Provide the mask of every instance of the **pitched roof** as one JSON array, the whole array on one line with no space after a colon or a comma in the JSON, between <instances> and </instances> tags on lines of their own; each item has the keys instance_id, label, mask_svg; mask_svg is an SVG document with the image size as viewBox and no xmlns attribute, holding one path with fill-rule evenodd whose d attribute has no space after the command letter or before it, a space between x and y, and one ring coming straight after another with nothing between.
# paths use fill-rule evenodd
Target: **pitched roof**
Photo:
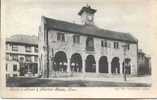
<instances>
[{"instance_id":1,"label":"pitched roof","mask_svg":"<svg viewBox=\"0 0 157 100\"><path fill-rule=\"evenodd\" d=\"M84 35L96 36L97 37L109 39L114 40L124 41L128 42L137 43L138 41L137 39L130 34L128 33L117 32L109 30L102 29L97 27L93 25L81 25L77 24L64 21L54 19L46 17L42 17L45 19L45 24L48 29L53 29L61 31L76 33L78 33Z\"/></svg>"},{"instance_id":2,"label":"pitched roof","mask_svg":"<svg viewBox=\"0 0 157 100\"><path fill-rule=\"evenodd\" d=\"M6 42L10 42L15 43L24 44L37 45L38 45L38 37L33 35L34 36L27 35L17 34L15 35L14 35L6 39Z\"/></svg>"}]
</instances>

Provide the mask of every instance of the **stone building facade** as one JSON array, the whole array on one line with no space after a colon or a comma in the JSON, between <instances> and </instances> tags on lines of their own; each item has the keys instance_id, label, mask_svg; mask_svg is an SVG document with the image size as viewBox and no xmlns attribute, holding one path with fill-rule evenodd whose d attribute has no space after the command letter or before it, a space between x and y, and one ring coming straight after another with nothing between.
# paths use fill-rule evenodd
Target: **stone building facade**
<instances>
[{"instance_id":1,"label":"stone building facade","mask_svg":"<svg viewBox=\"0 0 157 100\"><path fill-rule=\"evenodd\" d=\"M14 35L6 39L6 76L9 77L37 77L39 75L38 60L38 37L34 36L25 35L21 35L17 34L18 35Z\"/></svg>"},{"instance_id":2,"label":"stone building facade","mask_svg":"<svg viewBox=\"0 0 157 100\"><path fill-rule=\"evenodd\" d=\"M107 30L99 28L94 24L94 16L97 11L89 6L84 6L78 13L81 17L82 25L54 19L42 16L40 25L39 30L39 65L42 72L42 77L65 76L89 76L94 77L110 75L121 75L125 72L130 75L137 75L137 57L138 43L137 39L128 33L124 33Z\"/></svg>"}]
</instances>

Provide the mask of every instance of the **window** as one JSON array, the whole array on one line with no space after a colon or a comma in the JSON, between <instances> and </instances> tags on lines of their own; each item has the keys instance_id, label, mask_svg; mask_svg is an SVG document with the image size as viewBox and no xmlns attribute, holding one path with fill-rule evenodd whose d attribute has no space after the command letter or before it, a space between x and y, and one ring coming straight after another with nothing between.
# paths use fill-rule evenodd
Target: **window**
<instances>
[{"instance_id":1,"label":"window","mask_svg":"<svg viewBox=\"0 0 157 100\"><path fill-rule=\"evenodd\" d=\"M17 74L13 74L13 77L17 77Z\"/></svg>"},{"instance_id":2,"label":"window","mask_svg":"<svg viewBox=\"0 0 157 100\"><path fill-rule=\"evenodd\" d=\"M34 63L32 67L31 68L31 72L34 74L38 73L38 70L37 63Z\"/></svg>"},{"instance_id":3,"label":"window","mask_svg":"<svg viewBox=\"0 0 157 100\"><path fill-rule=\"evenodd\" d=\"M35 63L36 62L38 61L38 57L36 55L34 58Z\"/></svg>"},{"instance_id":4,"label":"window","mask_svg":"<svg viewBox=\"0 0 157 100\"><path fill-rule=\"evenodd\" d=\"M13 66L13 71L17 71L17 65L15 63Z\"/></svg>"},{"instance_id":5,"label":"window","mask_svg":"<svg viewBox=\"0 0 157 100\"><path fill-rule=\"evenodd\" d=\"M44 32L44 41L46 41L46 32Z\"/></svg>"},{"instance_id":6,"label":"window","mask_svg":"<svg viewBox=\"0 0 157 100\"><path fill-rule=\"evenodd\" d=\"M11 55L7 54L6 55L6 60L9 60L9 56Z\"/></svg>"},{"instance_id":7,"label":"window","mask_svg":"<svg viewBox=\"0 0 157 100\"><path fill-rule=\"evenodd\" d=\"M31 46L25 46L25 51L27 52L31 52Z\"/></svg>"},{"instance_id":8,"label":"window","mask_svg":"<svg viewBox=\"0 0 157 100\"><path fill-rule=\"evenodd\" d=\"M37 63L35 67L34 65L34 73L37 73L38 71Z\"/></svg>"},{"instance_id":9,"label":"window","mask_svg":"<svg viewBox=\"0 0 157 100\"><path fill-rule=\"evenodd\" d=\"M38 52L38 47L34 47L34 52L38 53L36 52Z\"/></svg>"},{"instance_id":10,"label":"window","mask_svg":"<svg viewBox=\"0 0 157 100\"><path fill-rule=\"evenodd\" d=\"M12 60L14 61L18 61L18 56L16 55L12 55Z\"/></svg>"},{"instance_id":11,"label":"window","mask_svg":"<svg viewBox=\"0 0 157 100\"><path fill-rule=\"evenodd\" d=\"M131 44L127 43L124 45L123 46L124 51L129 50L130 49L130 45Z\"/></svg>"},{"instance_id":12,"label":"window","mask_svg":"<svg viewBox=\"0 0 157 100\"><path fill-rule=\"evenodd\" d=\"M126 47L128 51L130 48L130 44L127 44L127 47Z\"/></svg>"},{"instance_id":13,"label":"window","mask_svg":"<svg viewBox=\"0 0 157 100\"><path fill-rule=\"evenodd\" d=\"M57 35L57 40L60 41L65 41L65 38L64 33L60 33L60 31Z\"/></svg>"},{"instance_id":14,"label":"window","mask_svg":"<svg viewBox=\"0 0 157 100\"><path fill-rule=\"evenodd\" d=\"M8 64L6 64L6 72L8 69Z\"/></svg>"},{"instance_id":15,"label":"window","mask_svg":"<svg viewBox=\"0 0 157 100\"><path fill-rule=\"evenodd\" d=\"M114 48L119 48L119 43L118 42L114 42Z\"/></svg>"},{"instance_id":16,"label":"window","mask_svg":"<svg viewBox=\"0 0 157 100\"><path fill-rule=\"evenodd\" d=\"M74 35L73 38L73 43L75 43L79 44L80 42L80 36L78 35Z\"/></svg>"},{"instance_id":17,"label":"window","mask_svg":"<svg viewBox=\"0 0 157 100\"><path fill-rule=\"evenodd\" d=\"M31 56L27 56L25 57L26 61L27 62L31 62Z\"/></svg>"},{"instance_id":18,"label":"window","mask_svg":"<svg viewBox=\"0 0 157 100\"><path fill-rule=\"evenodd\" d=\"M107 47L107 41L106 40L102 40L101 43L102 48L103 47Z\"/></svg>"},{"instance_id":19,"label":"window","mask_svg":"<svg viewBox=\"0 0 157 100\"><path fill-rule=\"evenodd\" d=\"M86 41L86 50L93 51L94 49L94 41L92 37L88 37Z\"/></svg>"},{"instance_id":20,"label":"window","mask_svg":"<svg viewBox=\"0 0 157 100\"><path fill-rule=\"evenodd\" d=\"M10 49L9 48L9 44L7 42L6 46L6 50Z\"/></svg>"},{"instance_id":21,"label":"window","mask_svg":"<svg viewBox=\"0 0 157 100\"><path fill-rule=\"evenodd\" d=\"M18 46L16 45L12 45L12 51L18 51Z\"/></svg>"},{"instance_id":22,"label":"window","mask_svg":"<svg viewBox=\"0 0 157 100\"><path fill-rule=\"evenodd\" d=\"M24 61L24 57L20 57L20 62L23 62Z\"/></svg>"}]
</instances>

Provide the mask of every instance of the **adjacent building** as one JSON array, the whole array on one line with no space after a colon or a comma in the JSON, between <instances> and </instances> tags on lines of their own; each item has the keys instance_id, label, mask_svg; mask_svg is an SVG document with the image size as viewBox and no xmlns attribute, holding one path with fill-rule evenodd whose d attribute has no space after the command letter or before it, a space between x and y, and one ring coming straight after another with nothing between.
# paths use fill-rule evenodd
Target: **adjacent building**
<instances>
[{"instance_id":1,"label":"adjacent building","mask_svg":"<svg viewBox=\"0 0 157 100\"><path fill-rule=\"evenodd\" d=\"M138 51L138 75L150 75L151 73L151 57L145 53L140 49Z\"/></svg>"},{"instance_id":2,"label":"adjacent building","mask_svg":"<svg viewBox=\"0 0 157 100\"><path fill-rule=\"evenodd\" d=\"M14 35L6 39L6 67L7 77L37 77L39 75L38 60L38 37L36 36L22 35L16 34L18 35Z\"/></svg>"},{"instance_id":3,"label":"adjacent building","mask_svg":"<svg viewBox=\"0 0 157 100\"><path fill-rule=\"evenodd\" d=\"M83 7L78 14L81 18L82 24L78 24L59 20L42 16L41 20L41 24L39 28L39 66L42 72L42 76L45 77L63 76L63 77L72 75L81 77L82 76L87 76L92 77L96 76L117 75L121 75L125 72L129 75L137 75L137 67L138 45L138 40L130 34L128 33L117 32L100 28L95 25L94 20L94 16L97 11L88 5Z\"/></svg>"}]
</instances>

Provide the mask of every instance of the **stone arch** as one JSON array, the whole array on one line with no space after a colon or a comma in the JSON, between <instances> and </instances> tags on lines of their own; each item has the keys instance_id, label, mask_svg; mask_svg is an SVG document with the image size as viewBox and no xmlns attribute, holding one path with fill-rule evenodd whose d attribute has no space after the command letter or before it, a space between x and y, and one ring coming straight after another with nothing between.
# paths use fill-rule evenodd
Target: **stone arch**
<instances>
[{"instance_id":1,"label":"stone arch","mask_svg":"<svg viewBox=\"0 0 157 100\"><path fill-rule=\"evenodd\" d=\"M88 72L96 72L96 63L95 59L93 55L88 55L86 58L86 64L85 71Z\"/></svg>"},{"instance_id":2,"label":"stone arch","mask_svg":"<svg viewBox=\"0 0 157 100\"><path fill-rule=\"evenodd\" d=\"M81 72L82 70L82 58L80 54L78 53L74 53L71 57L70 61L70 65L71 71L77 72Z\"/></svg>"},{"instance_id":3,"label":"stone arch","mask_svg":"<svg viewBox=\"0 0 157 100\"><path fill-rule=\"evenodd\" d=\"M53 69L56 71L66 72L67 70L67 58L66 53L62 51L59 51L55 53L54 61L53 65L54 65Z\"/></svg>"},{"instance_id":4,"label":"stone arch","mask_svg":"<svg viewBox=\"0 0 157 100\"><path fill-rule=\"evenodd\" d=\"M99 72L102 73L108 73L108 64L107 57L106 56L102 56L99 60Z\"/></svg>"},{"instance_id":5,"label":"stone arch","mask_svg":"<svg viewBox=\"0 0 157 100\"><path fill-rule=\"evenodd\" d=\"M122 70L124 74L124 70L126 74L131 74L131 62L130 64L131 60L130 58L125 58L123 62L123 70ZM124 69L124 67L125 67L125 68Z\"/></svg>"},{"instance_id":6,"label":"stone arch","mask_svg":"<svg viewBox=\"0 0 157 100\"><path fill-rule=\"evenodd\" d=\"M119 58L118 57L114 57L112 60L111 65L111 72L117 74L118 73L119 75L120 71L120 67Z\"/></svg>"}]
</instances>

